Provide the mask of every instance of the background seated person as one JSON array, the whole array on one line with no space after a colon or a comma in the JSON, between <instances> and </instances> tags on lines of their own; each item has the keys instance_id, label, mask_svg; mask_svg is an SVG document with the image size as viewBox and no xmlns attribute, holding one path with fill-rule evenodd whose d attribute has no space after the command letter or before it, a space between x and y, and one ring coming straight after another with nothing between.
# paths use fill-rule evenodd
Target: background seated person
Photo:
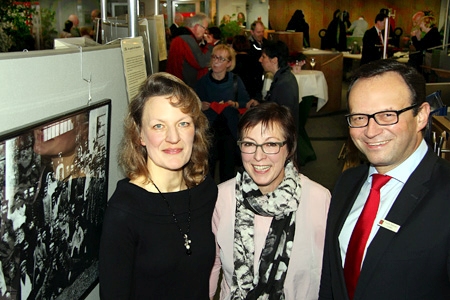
<instances>
[{"instance_id":1,"label":"background seated person","mask_svg":"<svg viewBox=\"0 0 450 300\"><path fill-rule=\"evenodd\" d=\"M214 47L211 57L211 70L198 81L195 90L197 94L202 102L202 109L209 121L213 138L213 144L210 154L210 172L214 177L216 161L219 160L219 173L221 182L229 179L235 176L235 161L238 153L237 140L237 125L239 118L239 108L245 108L249 98L248 94L242 81L239 77L231 72L235 65L235 51L230 47L224 44L220 44Z\"/></svg>"}]
</instances>

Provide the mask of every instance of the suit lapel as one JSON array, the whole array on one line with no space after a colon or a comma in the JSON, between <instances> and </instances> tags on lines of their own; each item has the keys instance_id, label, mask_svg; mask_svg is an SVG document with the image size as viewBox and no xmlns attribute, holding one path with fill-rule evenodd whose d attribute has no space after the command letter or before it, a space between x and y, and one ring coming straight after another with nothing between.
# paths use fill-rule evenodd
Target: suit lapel
<instances>
[{"instance_id":1,"label":"suit lapel","mask_svg":"<svg viewBox=\"0 0 450 300\"><path fill-rule=\"evenodd\" d=\"M400 226L401 233L401 227L407 220L416 207L429 191L428 186L425 184L430 180L431 174L431 170L438 158L434 153L428 151L422 161L411 175L401 191L387 215L386 220L390 221ZM370 281L372 276L375 271L380 259L383 255L392 240L397 234L384 228L379 228L367 251L362 268L355 294L355 299L361 297Z\"/></svg>"}]
</instances>

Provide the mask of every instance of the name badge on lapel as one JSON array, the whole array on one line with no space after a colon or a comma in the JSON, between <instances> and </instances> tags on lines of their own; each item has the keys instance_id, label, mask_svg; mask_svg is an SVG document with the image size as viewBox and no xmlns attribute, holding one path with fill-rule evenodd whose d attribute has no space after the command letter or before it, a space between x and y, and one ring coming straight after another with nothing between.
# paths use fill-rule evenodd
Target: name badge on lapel
<instances>
[{"instance_id":1,"label":"name badge on lapel","mask_svg":"<svg viewBox=\"0 0 450 300\"><path fill-rule=\"evenodd\" d=\"M400 228L400 226L394 223L387 220L383 220L383 219L379 221L378 226L379 226L394 232L397 233Z\"/></svg>"}]
</instances>

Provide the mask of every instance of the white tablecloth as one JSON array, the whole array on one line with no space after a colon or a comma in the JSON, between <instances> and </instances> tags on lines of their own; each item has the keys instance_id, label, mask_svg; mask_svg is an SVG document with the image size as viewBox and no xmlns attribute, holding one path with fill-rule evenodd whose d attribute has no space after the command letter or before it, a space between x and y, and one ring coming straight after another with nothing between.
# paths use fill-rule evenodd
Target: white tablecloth
<instances>
[{"instance_id":1,"label":"white tablecloth","mask_svg":"<svg viewBox=\"0 0 450 300\"><path fill-rule=\"evenodd\" d=\"M296 77L299 89L299 103L301 102L303 97L310 96L318 97L317 112L327 103L328 99L328 88L326 80L322 71L314 70L303 70L297 73L293 73ZM270 75L265 77L263 89L263 96L265 96L271 85L273 76Z\"/></svg>"}]
</instances>

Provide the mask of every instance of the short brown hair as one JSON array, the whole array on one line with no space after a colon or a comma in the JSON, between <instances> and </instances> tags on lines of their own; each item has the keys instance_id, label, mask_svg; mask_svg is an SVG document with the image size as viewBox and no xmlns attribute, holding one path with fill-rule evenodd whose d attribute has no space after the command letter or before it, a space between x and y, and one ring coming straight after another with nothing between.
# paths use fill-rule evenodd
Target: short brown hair
<instances>
[{"instance_id":1,"label":"short brown hair","mask_svg":"<svg viewBox=\"0 0 450 300\"><path fill-rule=\"evenodd\" d=\"M167 73L161 72L149 76L141 86L139 92L133 99L129 106L129 110L124 122L124 134L119 152L119 163L128 178L133 179L143 176L150 179L150 175L147 165L148 154L145 146L141 145L140 132L141 134L143 113L145 105L150 98L160 96L165 96L169 99L172 106L178 108L184 113L192 117L195 128L195 134L192 152L190 160L183 168L183 176L187 186L191 187L200 183L208 172L208 152L209 146L208 125L208 121L201 109L201 103L198 97L193 90L177 77Z\"/></svg>"},{"instance_id":2,"label":"short brown hair","mask_svg":"<svg viewBox=\"0 0 450 300\"><path fill-rule=\"evenodd\" d=\"M246 111L239 121L238 126L238 138L241 139L245 132L251 129L260 123L264 127L271 127L275 124L281 128L283 136L286 141L286 145L289 151L287 158L292 160L297 169L296 157L297 141L297 133L294 119L290 111L286 106L282 106L274 102L265 102L261 104L251 108Z\"/></svg>"}]
</instances>

